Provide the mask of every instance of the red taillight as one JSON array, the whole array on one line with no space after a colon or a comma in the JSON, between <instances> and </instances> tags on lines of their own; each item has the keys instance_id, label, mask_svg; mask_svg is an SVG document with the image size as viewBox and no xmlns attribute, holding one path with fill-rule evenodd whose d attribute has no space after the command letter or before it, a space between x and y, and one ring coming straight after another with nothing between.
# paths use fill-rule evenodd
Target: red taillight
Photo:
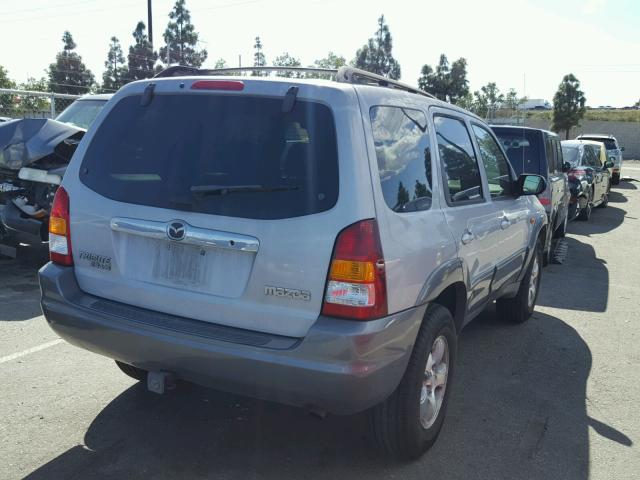
<instances>
[{"instance_id":1,"label":"red taillight","mask_svg":"<svg viewBox=\"0 0 640 480\"><path fill-rule=\"evenodd\" d=\"M244 83L241 81L217 80L200 80L195 82L191 85L191 89L210 90L242 91L244 88Z\"/></svg>"},{"instance_id":2,"label":"red taillight","mask_svg":"<svg viewBox=\"0 0 640 480\"><path fill-rule=\"evenodd\" d=\"M549 198L541 196L538 197L540 203L544 206L550 205L550 203L551 203Z\"/></svg>"},{"instance_id":3,"label":"red taillight","mask_svg":"<svg viewBox=\"0 0 640 480\"><path fill-rule=\"evenodd\" d=\"M49 224L49 240L50 260L57 264L69 266L73 264L70 234L69 197L66 191L63 187L59 187L55 195L50 215Z\"/></svg>"},{"instance_id":4,"label":"red taillight","mask_svg":"<svg viewBox=\"0 0 640 480\"><path fill-rule=\"evenodd\" d=\"M322 310L323 315L359 320L370 320L387 315L387 304L385 266L376 220L371 219L358 222L344 229L337 237L329 271Z\"/></svg>"}]
</instances>

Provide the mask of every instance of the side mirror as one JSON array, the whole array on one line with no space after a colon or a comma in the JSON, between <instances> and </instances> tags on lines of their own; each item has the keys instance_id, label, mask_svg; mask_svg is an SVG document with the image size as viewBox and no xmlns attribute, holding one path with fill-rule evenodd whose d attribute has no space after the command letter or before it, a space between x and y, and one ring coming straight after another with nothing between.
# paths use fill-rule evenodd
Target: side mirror
<instances>
[{"instance_id":1,"label":"side mirror","mask_svg":"<svg viewBox=\"0 0 640 480\"><path fill-rule=\"evenodd\" d=\"M545 178L539 175L529 174L521 174L518 178L514 192L516 196L527 195L538 195L545 191L547 184Z\"/></svg>"},{"instance_id":2,"label":"side mirror","mask_svg":"<svg viewBox=\"0 0 640 480\"><path fill-rule=\"evenodd\" d=\"M571 169L572 168L570 163L568 162L564 162L562 168L562 172L565 173L570 171Z\"/></svg>"},{"instance_id":3,"label":"side mirror","mask_svg":"<svg viewBox=\"0 0 640 480\"><path fill-rule=\"evenodd\" d=\"M604 168L606 169L613 168L614 164L614 162L610 160L609 159L606 163L605 161Z\"/></svg>"}]
</instances>

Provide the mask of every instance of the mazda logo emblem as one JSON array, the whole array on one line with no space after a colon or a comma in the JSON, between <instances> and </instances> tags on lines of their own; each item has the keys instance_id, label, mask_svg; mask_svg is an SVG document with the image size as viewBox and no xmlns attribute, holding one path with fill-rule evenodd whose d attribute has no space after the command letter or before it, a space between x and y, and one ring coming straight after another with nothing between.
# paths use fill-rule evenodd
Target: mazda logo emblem
<instances>
[{"instance_id":1,"label":"mazda logo emblem","mask_svg":"<svg viewBox=\"0 0 640 480\"><path fill-rule=\"evenodd\" d=\"M184 239L185 235L185 224L180 221L173 221L167 225L167 230L166 228L167 236L172 240L180 241Z\"/></svg>"}]
</instances>

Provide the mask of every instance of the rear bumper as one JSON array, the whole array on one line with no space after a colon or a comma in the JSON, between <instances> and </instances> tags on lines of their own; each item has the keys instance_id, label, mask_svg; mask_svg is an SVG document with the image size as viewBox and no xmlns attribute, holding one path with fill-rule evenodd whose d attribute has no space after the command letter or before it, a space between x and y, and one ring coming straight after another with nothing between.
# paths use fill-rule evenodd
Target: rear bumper
<instances>
[{"instance_id":1,"label":"rear bumper","mask_svg":"<svg viewBox=\"0 0 640 480\"><path fill-rule=\"evenodd\" d=\"M53 330L70 343L93 352L148 370L170 372L183 379L221 390L297 406L320 408L336 414L349 414L364 410L384 400L395 390L404 373L426 306L418 307L370 322L357 322L320 317L304 338L298 339L206 324L101 299L85 293L79 289L72 267L62 267L49 263L40 270L39 276L42 294L41 304L47 321Z\"/></svg>"}]
</instances>

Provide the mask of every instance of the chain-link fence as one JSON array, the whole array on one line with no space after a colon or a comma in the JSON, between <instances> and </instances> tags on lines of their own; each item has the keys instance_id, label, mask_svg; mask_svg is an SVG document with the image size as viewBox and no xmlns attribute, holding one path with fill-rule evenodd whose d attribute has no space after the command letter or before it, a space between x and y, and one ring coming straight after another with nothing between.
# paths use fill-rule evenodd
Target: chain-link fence
<instances>
[{"instance_id":1,"label":"chain-link fence","mask_svg":"<svg viewBox=\"0 0 640 480\"><path fill-rule=\"evenodd\" d=\"M9 118L54 118L80 96L77 95L61 94L11 89L0 89L0 117Z\"/></svg>"}]
</instances>

